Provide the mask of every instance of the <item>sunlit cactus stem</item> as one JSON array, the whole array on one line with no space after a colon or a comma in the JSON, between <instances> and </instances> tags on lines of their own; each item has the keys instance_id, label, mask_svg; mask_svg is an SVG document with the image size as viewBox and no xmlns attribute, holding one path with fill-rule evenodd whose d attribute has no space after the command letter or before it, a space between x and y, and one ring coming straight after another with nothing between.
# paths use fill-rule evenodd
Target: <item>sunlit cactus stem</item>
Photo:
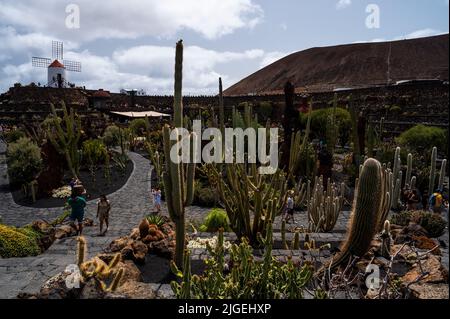
<instances>
[{"instance_id":1,"label":"sunlit cactus stem","mask_svg":"<svg viewBox=\"0 0 450 319\"><path fill-rule=\"evenodd\" d=\"M435 146L432 151L431 160L431 164L430 173L428 190L431 195L434 192L436 172L437 151L437 149Z\"/></svg>"},{"instance_id":2,"label":"sunlit cactus stem","mask_svg":"<svg viewBox=\"0 0 450 319\"><path fill-rule=\"evenodd\" d=\"M182 81L183 46L181 40L177 43L176 50L174 97L174 127L173 131L169 125L165 125L163 129L163 135L165 163L163 178L165 193L169 214L176 226L176 239L175 262L178 267L182 268L184 264L185 234L185 207L191 205L194 197L195 166L194 162L195 154L193 154L195 150L194 144L196 139L193 133L189 136L191 149L190 150L191 156L190 163L184 165L181 160L181 156L179 153L177 161L171 157L171 150L178 141L174 141L170 139L172 131L179 139L178 129L183 127Z\"/></svg>"},{"instance_id":3,"label":"sunlit cactus stem","mask_svg":"<svg viewBox=\"0 0 450 319\"><path fill-rule=\"evenodd\" d=\"M355 193L356 195L352 211L347 238L343 244L337 257L332 260L331 264L324 266L318 273L319 277L328 269L333 270L340 266L345 264L353 256L363 257L370 248L372 240L377 232L378 224L383 213L383 204L385 201L384 185L385 181L381 164L377 160L369 158L364 164L360 174L358 186Z\"/></svg>"},{"instance_id":4,"label":"sunlit cactus stem","mask_svg":"<svg viewBox=\"0 0 450 319\"><path fill-rule=\"evenodd\" d=\"M439 177L438 188L441 191L443 191L445 177L446 171L447 161L448 160L444 159L441 164L441 168Z\"/></svg>"}]
</instances>

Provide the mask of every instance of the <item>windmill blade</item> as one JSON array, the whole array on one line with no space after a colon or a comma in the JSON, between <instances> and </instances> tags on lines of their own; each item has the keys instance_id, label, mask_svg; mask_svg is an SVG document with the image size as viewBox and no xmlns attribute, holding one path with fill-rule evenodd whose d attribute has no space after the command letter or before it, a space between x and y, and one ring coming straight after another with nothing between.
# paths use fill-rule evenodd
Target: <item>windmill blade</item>
<instances>
[{"instance_id":1,"label":"windmill blade","mask_svg":"<svg viewBox=\"0 0 450 319\"><path fill-rule=\"evenodd\" d=\"M81 72L81 63L76 61L64 60L63 63L67 71L77 72Z\"/></svg>"},{"instance_id":2,"label":"windmill blade","mask_svg":"<svg viewBox=\"0 0 450 319\"><path fill-rule=\"evenodd\" d=\"M63 60L63 42L57 41L52 41L52 55L53 59L55 59L61 61Z\"/></svg>"},{"instance_id":3,"label":"windmill blade","mask_svg":"<svg viewBox=\"0 0 450 319\"><path fill-rule=\"evenodd\" d=\"M33 67L37 67L48 68L48 67L52 62L52 60L48 58L36 57L32 57L32 65Z\"/></svg>"}]
</instances>

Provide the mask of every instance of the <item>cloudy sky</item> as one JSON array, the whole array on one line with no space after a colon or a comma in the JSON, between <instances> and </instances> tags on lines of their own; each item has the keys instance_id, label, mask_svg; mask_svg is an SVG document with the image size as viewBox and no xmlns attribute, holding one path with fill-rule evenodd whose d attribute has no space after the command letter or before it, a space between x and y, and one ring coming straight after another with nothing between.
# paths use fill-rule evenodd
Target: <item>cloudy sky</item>
<instances>
[{"instance_id":1,"label":"cloudy sky","mask_svg":"<svg viewBox=\"0 0 450 319\"><path fill-rule=\"evenodd\" d=\"M91 89L103 88L117 93L122 88L144 89L150 94L171 94L173 87L174 44L182 37L185 45L184 94L212 94L217 92L218 76L223 77L225 87L230 86L242 78L290 53L312 47L359 42L412 38L447 33L449 24L448 0L217 0L28 0L0 0L0 92L4 92L15 83L46 82L46 69L32 68L31 56L51 57L51 40L65 41L65 58L82 62L83 73L69 73L69 81ZM379 11L379 21L368 28L367 19L377 16L371 4L375 4ZM79 26L75 17L79 8Z\"/></svg>"}]
</instances>

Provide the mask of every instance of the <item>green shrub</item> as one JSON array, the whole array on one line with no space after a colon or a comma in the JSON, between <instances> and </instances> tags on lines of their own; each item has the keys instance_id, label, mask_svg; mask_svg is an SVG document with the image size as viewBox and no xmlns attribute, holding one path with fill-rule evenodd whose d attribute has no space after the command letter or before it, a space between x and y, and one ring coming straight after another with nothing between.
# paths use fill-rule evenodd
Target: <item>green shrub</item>
<instances>
[{"instance_id":1,"label":"green shrub","mask_svg":"<svg viewBox=\"0 0 450 319\"><path fill-rule=\"evenodd\" d=\"M271 102L266 101L260 103L258 108L257 111L258 115L262 117L260 118L262 121L266 121L267 119L271 118L273 109L272 106Z\"/></svg>"},{"instance_id":2,"label":"green shrub","mask_svg":"<svg viewBox=\"0 0 450 319\"><path fill-rule=\"evenodd\" d=\"M103 142L106 146L111 147L119 146L120 144L120 137L121 131L120 133L120 128L114 125L111 125L106 128L102 138Z\"/></svg>"},{"instance_id":3,"label":"green shrub","mask_svg":"<svg viewBox=\"0 0 450 319\"><path fill-rule=\"evenodd\" d=\"M406 131L401 134L397 139L397 143L402 146L405 146L408 150L413 151L420 153L426 152L427 153L431 153L431 151L434 146L438 147L442 151L446 151L447 147L447 142L446 131L440 128L422 125L417 125Z\"/></svg>"},{"instance_id":4,"label":"green shrub","mask_svg":"<svg viewBox=\"0 0 450 319\"><path fill-rule=\"evenodd\" d=\"M145 119L134 119L136 120L132 120L129 125L129 128L133 134L138 136L142 136L146 129L146 123Z\"/></svg>"},{"instance_id":5,"label":"green shrub","mask_svg":"<svg viewBox=\"0 0 450 319\"><path fill-rule=\"evenodd\" d=\"M217 208L213 208L208 214L204 221L203 225L201 225L199 230L203 232L215 232L219 231L219 229L223 228L225 232L231 231L229 224L229 220L226 211L222 209Z\"/></svg>"},{"instance_id":6,"label":"green shrub","mask_svg":"<svg viewBox=\"0 0 450 319\"><path fill-rule=\"evenodd\" d=\"M26 137L26 133L21 130L17 129L15 129L5 134L5 139L7 143L16 143L19 139L24 138Z\"/></svg>"},{"instance_id":7,"label":"green shrub","mask_svg":"<svg viewBox=\"0 0 450 319\"><path fill-rule=\"evenodd\" d=\"M420 225L428 232L428 236L432 238L437 238L443 235L447 224L446 220L438 214L436 214L424 211L416 211L412 213L411 220L416 223Z\"/></svg>"},{"instance_id":8,"label":"green shrub","mask_svg":"<svg viewBox=\"0 0 450 319\"><path fill-rule=\"evenodd\" d=\"M196 205L203 207L213 207L217 206L217 197L216 193L214 189L210 187L200 187L195 189L195 198L194 198Z\"/></svg>"},{"instance_id":9,"label":"green shrub","mask_svg":"<svg viewBox=\"0 0 450 319\"><path fill-rule=\"evenodd\" d=\"M311 113L311 131L315 138L318 138L322 140L326 140L326 130L328 121L328 117L332 114L334 108L329 108L325 109L320 109L316 110ZM338 127L338 137L342 145L344 145L348 142L351 130L351 118L350 114L347 110L338 107L336 110L336 120ZM300 116L303 127L306 125L308 114L303 114L303 112Z\"/></svg>"},{"instance_id":10,"label":"green shrub","mask_svg":"<svg viewBox=\"0 0 450 319\"><path fill-rule=\"evenodd\" d=\"M415 223L421 226L428 232L428 236L432 238L436 238L443 235L447 224L446 220L442 217L440 215L425 211L403 211L403 212L396 214L391 217L391 223L401 226L407 226L411 222Z\"/></svg>"},{"instance_id":11,"label":"green shrub","mask_svg":"<svg viewBox=\"0 0 450 319\"><path fill-rule=\"evenodd\" d=\"M108 152L104 143L99 139L95 139L93 140L88 140L84 142L83 143L83 157L88 164L91 165L97 165L102 164L105 162L107 155L108 157Z\"/></svg>"},{"instance_id":12,"label":"green shrub","mask_svg":"<svg viewBox=\"0 0 450 319\"><path fill-rule=\"evenodd\" d=\"M413 212L409 211L402 211L402 212L391 215L393 216L390 218L390 222L393 224L400 226L406 226L410 223L412 215L411 213Z\"/></svg>"},{"instance_id":13,"label":"green shrub","mask_svg":"<svg viewBox=\"0 0 450 319\"><path fill-rule=\"evenodd\" d=\"M161 227L165 222L164 218L162 216L158 215L148 215L146 218L151 225L156 225L157 227Z\"/></svg>"},{"instance_id":14,"label":"green shrub","mask_svg":"<svg viewBox=\"0 0 450 319\"><path fill-rule=\"evenodd\" d=\"M42 161L40 148L29 138L20 138L17 142L9 144L7 150L7 156L8 174L13 184L27 184L34 180L42 168Z\"/></svg>"},{"instance_id":15,"label":"green shrub","mask_svg":"<svg viewBox=\"0 0 450 319\"><path fill-rule=\"evenodd\" d=\"M5 258L21 257L34 256L39 255L41 251L38 244L37 239L39 235L36 232L26 228L19 229L11 227L4 225L0 225L0 257Z\"/></svg>"}]
</instances>

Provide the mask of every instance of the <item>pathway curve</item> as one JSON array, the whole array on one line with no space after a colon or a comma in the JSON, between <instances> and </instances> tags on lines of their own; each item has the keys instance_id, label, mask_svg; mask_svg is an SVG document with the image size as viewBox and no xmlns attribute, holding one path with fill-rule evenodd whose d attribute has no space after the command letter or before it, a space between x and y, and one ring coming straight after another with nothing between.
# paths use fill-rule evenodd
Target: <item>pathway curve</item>
<instances>
[{"instance_id":1,"label":"pathway curve","mask_svg":"<svg viewBox=\"0 0 450 319\"><path fill-rule=\"evenodd\" d=\"M149 197L151 186L150 174L151 170L150 161L138 154L130 152L128 157L133 161L134 167L133 172L125 185L119 190L107 197L111 200L112 210L110 216L110 227L106 237L97 237L98 227L86 227L83 232L87 240L89 257L101 252L117 237L128 235L132 228L136 227L141 219L151 211L152 205ZM69 265L75 262L76 237L59 239L43 254L35 257L0 259L0 298L15 298L19 292L37 292L43 283L51 277L62 271ZM52 220L62 213L62 208L40 209L20 206L15 203L8 189L8 178L6 173L7 169L4 159L5 145L0 142L0 215L4 224L22 226L38 219ZM94 219L96 212L96 200L88 202L86 210L86 217Z\"/></svg>"}]
</instances>

